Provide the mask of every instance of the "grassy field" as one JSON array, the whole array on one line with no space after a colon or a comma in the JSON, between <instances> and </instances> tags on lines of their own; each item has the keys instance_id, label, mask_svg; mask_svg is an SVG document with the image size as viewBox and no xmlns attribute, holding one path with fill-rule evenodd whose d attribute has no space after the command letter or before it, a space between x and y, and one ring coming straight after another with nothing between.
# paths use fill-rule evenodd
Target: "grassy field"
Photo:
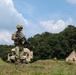
<instances>
[{"instance_id":1,"label":"grassy field","mask_svg":"<svg viewBox=\"0 0 76 75\"><path fill-rule=\"evenodd\" d=\"M18 65L6 63L4 62L0 59L0 75L76 75L76 63L74 62L70 62L60 61L58 60L59 61L55 60L39 60L33 63L25 64L18 64Z\"/></svg>"}]
</instances>

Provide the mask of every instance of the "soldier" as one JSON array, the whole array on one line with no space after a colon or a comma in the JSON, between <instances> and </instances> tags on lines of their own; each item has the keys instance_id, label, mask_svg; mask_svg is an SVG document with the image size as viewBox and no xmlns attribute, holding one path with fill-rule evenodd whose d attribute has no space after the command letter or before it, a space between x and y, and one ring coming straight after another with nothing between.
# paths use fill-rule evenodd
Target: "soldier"
<instances>
[{"instance_id":1,"label":"soldier","mask_svg":"<svg viewBox=\"0 0 76 75\"><path fill-rule=\"evenodd\" d=\"M22 51L24 47L23 48L24 45L22 44L24 44L26 39L25 38L24 34L21 32L23 28L23 26L19 24L20 25L17 25L16 29L17 27L17 31L13 34L12 35L12 39L14 42L15 46L16 58L20 59L23 53L23 51Z\"/></svg>"}]
</instances>

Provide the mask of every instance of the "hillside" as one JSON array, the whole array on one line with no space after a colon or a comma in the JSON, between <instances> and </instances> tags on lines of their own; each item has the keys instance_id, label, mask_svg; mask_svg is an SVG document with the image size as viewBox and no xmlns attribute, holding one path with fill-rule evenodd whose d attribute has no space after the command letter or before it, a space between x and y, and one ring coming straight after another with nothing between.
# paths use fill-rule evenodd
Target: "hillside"
<instances>
[{"instance_id":1,"label":"hillside","mask_svg":"<svg viewBox=\"0 0 76 75\"><path fill-rule=\"evenodd\" d=\"M27 41L31 43L29 44L25 44L25 47L29 48L32 52L33 50L34 58L33 56L33 61L42 60L48 59L52 59L56 57L58 59L65 59L72 51L76 51L76 27L75 27L72 25L67 25L69 26L65 28L62 32L58 33L53 33L45 32L41 34L37 34L32 37L28 38ZM0 45L0 57L5 61L7 61L7 56L10 51L11 53L11 49L15 47L11 45L7 46L9 45Z\"/></svg>"},{"instance_id":2,"label":"hillside","mask_svg":"<svg viewBox=\"0 0 76 75\"><path fill-rule=\"evenodd\" d=\"M39 60L33 63L25 64L20 64L16 65L14 64L10 64L3 62L0 58L0 75L76 75L76 66L75 68L76 64L76 63L62 61L52 60ZM2 62L4 63L1 63Z\"/></svg>"},{"instance_id":3,"label":"hillside","mask_svg":"<svg viewBox=\"0 0 76 75\"><path fill-rule=\"evenodd\" d=\"M0 59L0 65L5 64L5 63L2 59L1 57Z\"/></svg>"}]
</instances>

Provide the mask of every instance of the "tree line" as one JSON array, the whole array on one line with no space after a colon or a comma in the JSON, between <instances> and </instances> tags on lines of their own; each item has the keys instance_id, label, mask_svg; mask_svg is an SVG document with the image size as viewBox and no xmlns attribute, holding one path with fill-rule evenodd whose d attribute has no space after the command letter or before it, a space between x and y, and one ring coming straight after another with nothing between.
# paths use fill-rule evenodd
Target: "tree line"
<instances>
[{"instance_id":1,"label":"tree line","mask_svg":"<svg viewBox=\"0 0 76 75\"><path fill-rule=\"evenodd\" d=\"M72 25L67 25L69 26L62 31L63 32L57 33L44 32L41 34L37 34L32 37L28 38L27 41L32 43L30 44L26 44L25 46L29 48L29 49L33 51L34 56L33 61L35 61L41 59L41 60L48 59L52 59L56 57L58 59L64 59L74 50L75 52L76 48L76 27ZM14 46L10 45L9 46L7 45L0 45L0 56L5 62L7 60L7 56L8 54Z\"/></svg>"}]
</instances>

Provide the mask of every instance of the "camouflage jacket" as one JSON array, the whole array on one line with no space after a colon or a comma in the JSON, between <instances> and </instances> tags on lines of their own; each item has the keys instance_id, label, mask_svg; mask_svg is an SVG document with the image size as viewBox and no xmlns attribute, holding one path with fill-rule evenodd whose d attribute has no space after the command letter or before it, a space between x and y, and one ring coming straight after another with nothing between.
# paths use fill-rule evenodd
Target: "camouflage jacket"
<instances>
[{"instance_id":1,"label":"camouflage jacket","mask_svg":"<svg viewBox=\"0 0 76 75\"><path fill-rule=\"evenodd\" d=\"M14 34L13 33L11 38L14 42L14 44L21 44L18 39L21 38L25 38L25 35L21 32L16 31Z\"/></svg>"}]
</instances>

